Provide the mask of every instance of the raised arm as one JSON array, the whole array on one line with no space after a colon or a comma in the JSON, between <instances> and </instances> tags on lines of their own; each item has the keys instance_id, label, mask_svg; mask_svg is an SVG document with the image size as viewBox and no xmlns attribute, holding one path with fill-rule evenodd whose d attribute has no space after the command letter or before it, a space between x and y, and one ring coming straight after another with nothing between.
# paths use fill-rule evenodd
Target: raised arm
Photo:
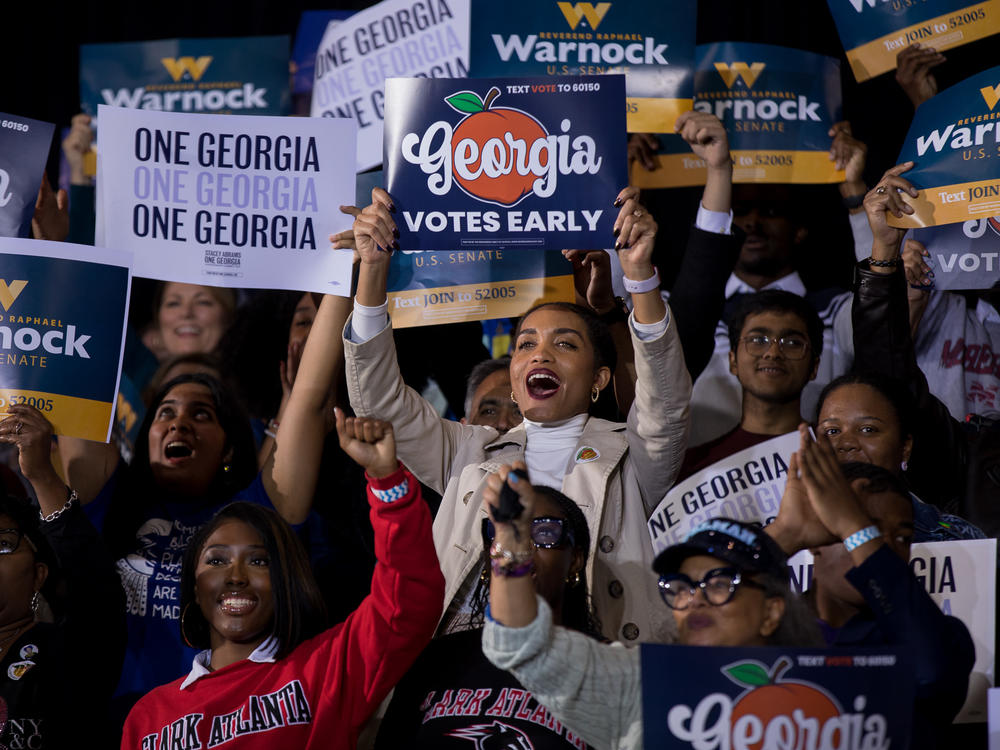
<instances>
[{"instance_id":1,"label":"raised arm","mask_svg":"<svg viewBox=\"0 0 1000 750\"><path fill-rule=\"evenodd\" d=\"M536 592L531 573L532 546L530 539L530 520L533 516L534 490L526 480L510 477L510 468L525 468L518 462L513 467L504 466L488 478L483 495L484 506L496 528L495 542L490 551L493 569L491 580L489 616L483 632L483 652L497 667L507 670L563 723L595 747L638 747L641 736L641 697L638 650L606 645L580 633L552 625L551 609ZM513 522L499 523L493 515L492 506L498 505L500 490L504 482L518 493L524 509Z\"/></svg>"},{"instance_id":2,"label":"raised arm","mask_svg":"<svg viewBox=\"0 0 1000 750\"><path fill-rule=\"evenodd\" d=\"M946 407L930 393L926 378L917 363L910 331L910 314L906 294L906 282L900 267L899 249L905 231L888 225L885 216L890 211L900 216L913 210L898 197L896 190L903 190L914 196L918 191L901 175L912 165L908 163L891 168L864 200L873 235L872 263L860 262L857 269L852 312L856 368L893 378L906 384L916 401L915 418L913 428L914 448L907 475L918 495L938 505L955 498L962 499L967 458L966 441L962 425L952 419Z\"/></svg>"},{"instance_id":3,"label":"raised arm","mask_svg":"<svg viewBox=\"0 0 1000 750\"><path fill-rule=\"evenodd\" d=\"M377 561L370 594L344 624L347 633L342 642L345 650L344 669L355 676L353 682L360 685L360 691L345 691L333 699L342 704L353 725L359 727L407 670L431 638L443 607L444 583L432 539L430 513L420 496L420 488L414 477L397 460L391 424L377 420L348 418L338 408L336 419L341 448L366 470Z\"/></svg>"},{"instance_id":4,"label":"raised arm","mask_svg":"<svg viewBox=\"0 0 1000 750\"><path fill-rule=\"evenodd\" d=\"M633 310L629 323L635 357L636 378L636 397L627 419L630 457L635 468L647 515L651 514L656 505L676 478L687 446L691 379L686 367L676 327L659 291L652 255L657 226L651 215L637 201L634 188L627 188L620 193L616 202L621 208L615 225L618 240L616 244L625 278L626 289L630 289Z\"/></svg>"},{"instance_id":5,"label":"raised arm","mask_svg":"<svg viewBox=\"0 0 1000 750\"><path fill-rule=\"evenodd\" d=\"M732 164L725 129L714 115L698 112L686 112L678 118L677 129L696 155L705 161L708 168L705 187L694 228L690 232L677 278L670 295L671 308L691 378L695 380L708 364L714 351L716 325L722 316L725 300L725 285L735 265L740 250L740 241L731 231Z\"/></svg>"},{"instance_id":6,"label":"raised arm","mask_svg":"<svg viewBox=\"0 0 1000 750\"><path fill-rule=\"evenodd\" d=\"M387 312L388 304L386 288L392 249L398 246L391 197L383 190L376 188L372 192L373 202L355 219L354 232L360 263L354 310L344 330L344 342L350 403L358 415L383 419L392 423L400 458L420 480L436 491L443 492L451 473L452 461L463 442L478 432L489 428L468 426L440 418L435 409L404 383L400 373Z\"/></svg>"},{"instance_id":7,"label":"raised arm","mask_svg":"<svg viewBox=\"0 0 1000 750\"><path fill-rule=\"evenodd\" d=\"M72 492L55 471L52 462L52 426L39 410L29 405L19 404L6 407L8 416L0 422L0 442L16 446L18 450L18 460L21 473L29 482L37 497L41 514L47 516L58 511L68 504Z\"/></svg>"}]
</instances>

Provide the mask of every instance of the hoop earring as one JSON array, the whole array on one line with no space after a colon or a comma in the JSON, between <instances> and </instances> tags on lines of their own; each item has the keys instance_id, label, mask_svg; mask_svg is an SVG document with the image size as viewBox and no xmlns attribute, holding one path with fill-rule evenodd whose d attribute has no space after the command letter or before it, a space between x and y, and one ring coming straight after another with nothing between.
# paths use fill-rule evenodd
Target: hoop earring
<instances>
[{"instance_id":1,"label":"hoop earring","mask_svg":"<svg viewBox=\"0 0 1000 750\"><path fill-rule=\"evenodd\" d=\"M183 643L191 648L197 648L191 641L186 633L185 624L185 619L190 607L194 603L189 601L185 606L180 617L180 630Z\"/></svg>"},{"instance_id":2,"label":"hoop earring","mask_svg":"<svg viewBox=\"0 0 1000 750\"><path fill-rule=\"evenodd\" d=\"M579 586L581 580L581 576L580 571L577 571L571 575L567 577L566 581L570 587L574 587Z\"/></svg>"},{"instance_id":3,"label":"hoop earring","mask_svg":"<svg viewBox=\"0 0 1000 750\"><path fill-rule=\"evenodd\" d=\"M37 590L35 590L31 599L30 605L33 615L37 614L38 609L40 605L40 592Z\"/></svg>"},{"instance_id":4,"label":"hoop earring","mask_svg":"<svg viewBox=\"0 0 1000 750\"><path fill-rule=\"evenodd\" d=\"M598 401L600 394L600 389L595 385L592 390L591 397L591 401L595 403Z\"/></svg>"},{"instance_id":5,"label":"hoop earring","mask_svg":"<svg viewBox=\"0 0 1000 750\"><path fill-rule=\"evenodd\" d=\"M906 471L908 470L908 462L904 459L901 463L901 471L905 472Z\"/></svg>"},{"instance_id":6,"label":"hoop earring","mask_svg":"<svg viewBox=\"0 0 1000 750\"><path fill-rule=\"evenodd\" d=\"M518 404L517 403L513 390L512 390L510 394L510 398L513 403L516 404Z\"/></svg>"}]
</instances>

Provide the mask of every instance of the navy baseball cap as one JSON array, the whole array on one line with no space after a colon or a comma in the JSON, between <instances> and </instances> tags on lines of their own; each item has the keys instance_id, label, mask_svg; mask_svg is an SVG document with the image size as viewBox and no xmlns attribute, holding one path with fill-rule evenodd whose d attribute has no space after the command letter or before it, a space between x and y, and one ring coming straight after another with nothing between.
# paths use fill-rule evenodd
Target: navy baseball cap
<instances>
[{"instance_id":1,"label":"navy baseball cap","mask_svg":"<svg viewBox=\"0 0 1000 750\"><path fill-rule=\"evenodd\" d=\"M694 555L706 555L717 558L744 572L770 574L782 579L788 578L787 557L781 548L760 526L724 518L715 518L693 529L684 542L667 548L656 557L652 567L660 576L677 572L684 560Z\"/></svg>"}]
</instances>

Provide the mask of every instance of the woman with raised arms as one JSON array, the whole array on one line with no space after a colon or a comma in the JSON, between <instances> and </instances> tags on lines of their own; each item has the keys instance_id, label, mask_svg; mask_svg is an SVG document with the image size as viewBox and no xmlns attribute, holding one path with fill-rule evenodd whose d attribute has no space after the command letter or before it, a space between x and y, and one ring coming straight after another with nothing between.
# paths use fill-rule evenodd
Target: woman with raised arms
<instances>
[{"instance_id":1,"label":"woman with raised arms","mask_svg":"<svg viewBox=\"0 0 1000 750\"><path fill-rule=\"evenodd\" d=\"M180 585L185 615L180 624L186 641L205 649L196 656L187 676L151 691L130 712L123 734L121 750L160 750L225 746L233 748L355 748L359 729L429 640L440 614L443 582L432 544L429 511L421 499L418 482L397 462L391 426L374 420L349 419L337 411L337 428L342 449L365 468L378 562L369 595L345 621L325 630L325 610L305 552L289 526L273 510L242 501L225 507L195 535L185 553Z\"/></svg>"}]
</instances>

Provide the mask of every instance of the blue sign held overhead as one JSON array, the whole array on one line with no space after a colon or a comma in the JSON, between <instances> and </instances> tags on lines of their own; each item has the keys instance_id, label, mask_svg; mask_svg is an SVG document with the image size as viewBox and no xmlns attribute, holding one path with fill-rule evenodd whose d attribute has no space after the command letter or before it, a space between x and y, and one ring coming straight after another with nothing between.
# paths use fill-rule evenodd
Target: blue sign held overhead
<instances>
[{"instance_id":1,"label":"blue sign held overhead","mask_svg":"<svg viewBox=\"0 0 1000 750\"><path fill-rule=\"evenodd\" d=\"M386 87L386 114L384 146L387 186L397 208L400 247L407 250L602 248L613 243L613 226L618 212L611 204L626 182L624 88L623 75L568 78L484 79L388 79Z\"/></svg>"},{"instance_id":2,"label":"blue sign held overhead","mask_svg":"<svg viewBox=\"0 0 1000 750\"><path fill-rule=\"evenodd\" d=\"M54 130L54 125L24 117L0 113L0 237L29 237L34 208L45 169Z\"/></svg>"}]
</instances>

